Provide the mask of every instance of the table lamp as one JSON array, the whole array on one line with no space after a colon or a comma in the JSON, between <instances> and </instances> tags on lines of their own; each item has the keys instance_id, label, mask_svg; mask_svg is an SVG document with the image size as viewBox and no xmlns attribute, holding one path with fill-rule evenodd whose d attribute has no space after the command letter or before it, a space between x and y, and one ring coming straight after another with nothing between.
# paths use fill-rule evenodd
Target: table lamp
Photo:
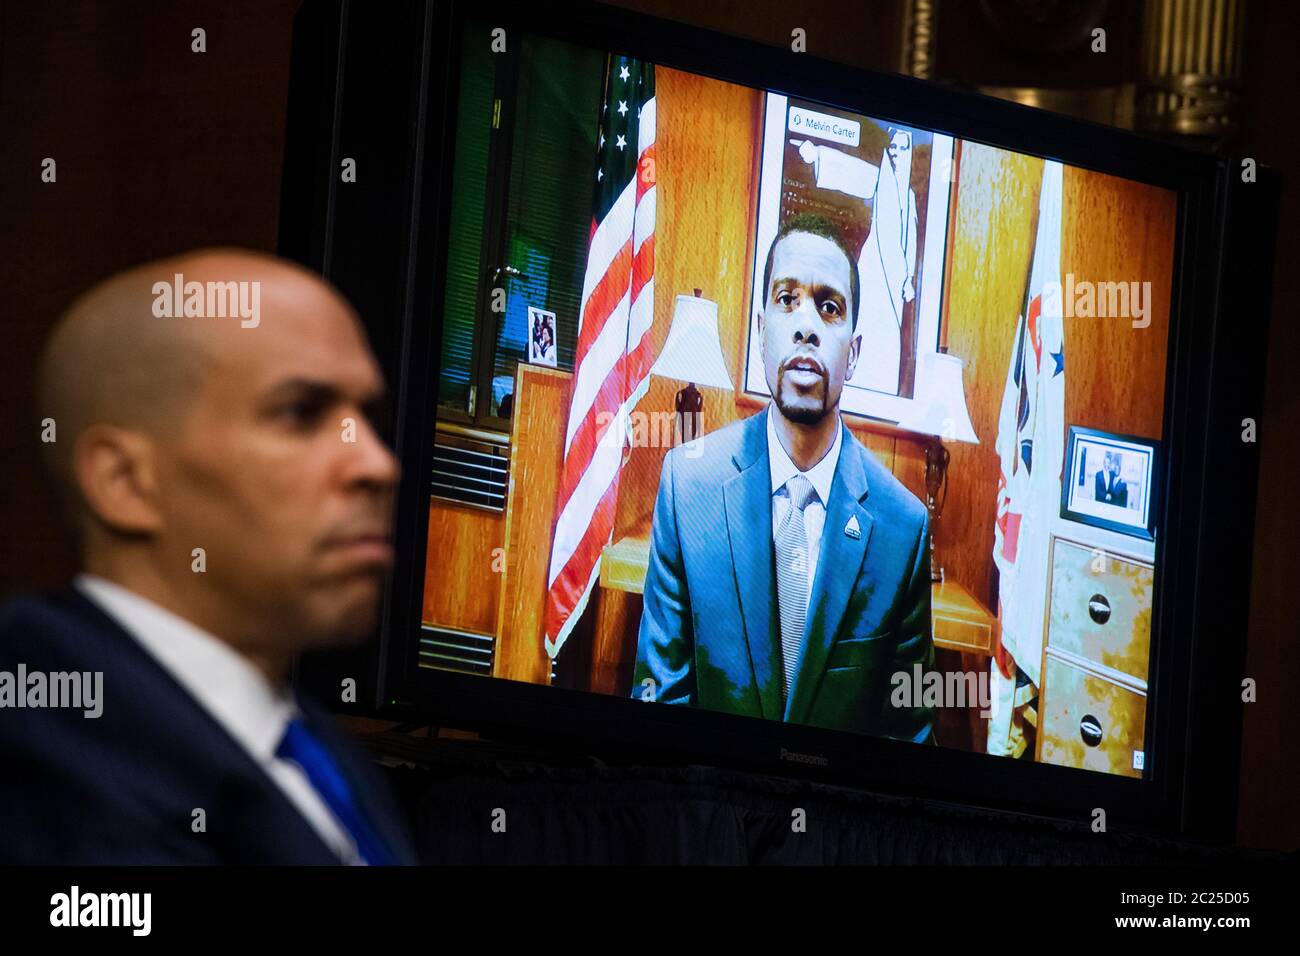
<instances>
[{"instance_id":1,"label":"table lamp","mask_svg":"<svg viewBox=\"0 0 1300 956\"><path fill-rule=\"evenodd\" d=\"M932 581L942 582L944 578L943 568L936 556L934 541L934 528L942 513L947 491L946 480L950 451L943 445L944 440L979 443L968 413L962 379L963 361L958 357L947 353L946 348L934 353L924 353L919 357L916 395L907 414L897 423L900 428L925 435L924 445L926 456L926 503L930 518Z\"/></svg>"},{"instance_id":2,"label":"table lamp","mask_svg":"<svg viewBox=\"0 0 1300 956\"><path fill-rule=\"evenodd\" d=\"M679 444L693 440L703 434L703 396L696 386L705 386L733 391L733 386L723 357L718 333L717 304L702 297L701 290L696 288L693 295L677 294L671 325L667 338L651 370L651 374L686 382L686 386L676 393L675 406Z\"/></svg>"}]
</instances>

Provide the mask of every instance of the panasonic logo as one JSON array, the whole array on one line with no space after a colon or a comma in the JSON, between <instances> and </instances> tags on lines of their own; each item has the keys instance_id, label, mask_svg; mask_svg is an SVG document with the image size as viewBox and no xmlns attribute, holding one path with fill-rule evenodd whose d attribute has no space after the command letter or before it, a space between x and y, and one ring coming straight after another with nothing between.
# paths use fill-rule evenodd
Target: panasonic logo
<instances>
[{"instance_id":1,"label":"panasonic logo","mask_svg":"<svg viewBox=\"0 0 1300 956\"><path fill-rule=\"evenodd\" d=\"M818 755L807 754L789 751L782 747L779 752L779 757L782 761L806 764L825 767L829 766L830 762L828 758Z\"/></svg>"}]
</instances>

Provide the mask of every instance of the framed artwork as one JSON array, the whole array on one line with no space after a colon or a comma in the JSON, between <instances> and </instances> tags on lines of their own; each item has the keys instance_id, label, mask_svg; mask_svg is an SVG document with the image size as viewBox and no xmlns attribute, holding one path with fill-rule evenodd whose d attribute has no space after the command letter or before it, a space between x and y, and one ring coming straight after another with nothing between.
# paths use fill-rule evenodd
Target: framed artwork
<instances>
[{"instance_id":1,"label":"framed artwork","mask_svg":"<svg viewBox=\"0 0 1300 956\"><path fill-rule=\"evenodd\" d=\"M1068 520L1103 528L1146 540L1154 540L1156 479L1160 456L1159 441L1113 434L1071 425L1068 436L1065 479L1063 483L1060 516Z\"/></svg>"},{"instance_id":2,"label":"framed artwork","mask_svg":"<svg viewBox=\"0 0 1300 956\"><path fill-rule=\"evenodd\" d=\"M783 221L802 213L816 213L837 226L849 248L856 251L859 292L857 331L863 338L857 369L842 391L840 411L897 423L917 400L919 356L937 351L954 144L952 137L773 93L766 94L751 302L743 383L745 393L768 397L756 320L768 297L763 281L768 252Z\"/></svg>"}]
</instances>

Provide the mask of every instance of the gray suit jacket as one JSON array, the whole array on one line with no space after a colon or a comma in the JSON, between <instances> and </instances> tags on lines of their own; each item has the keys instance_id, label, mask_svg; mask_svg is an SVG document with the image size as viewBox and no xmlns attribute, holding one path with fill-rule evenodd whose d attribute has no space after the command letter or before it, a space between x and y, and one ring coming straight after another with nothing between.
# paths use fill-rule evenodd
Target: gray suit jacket
<instances>
[{"instance_id":1,"label":"gray suit jacket","mask_svg":"<svg viewBox=\"0 0 1300 956\"><path fill-rule=\"evenodd\" d=\"M656 701L922 742L933 742L931 707L892 705L891 675L932 667L929 516L924 506L868 452L843 424L842 444L828 502L819 558L808 608L804 650L786 707L781 702L782 672L771 519L771 492L765 417L770 409L672 450L664 459L655 510L632 696L641 697L649 686Z\"/></svg>"}]
</instances>

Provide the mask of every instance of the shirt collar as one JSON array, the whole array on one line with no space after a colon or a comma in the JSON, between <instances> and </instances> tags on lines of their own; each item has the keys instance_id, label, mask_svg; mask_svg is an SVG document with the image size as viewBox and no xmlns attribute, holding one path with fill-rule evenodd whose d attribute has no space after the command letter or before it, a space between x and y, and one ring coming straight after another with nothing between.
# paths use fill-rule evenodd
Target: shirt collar
<instances>
[{"instance_id":1,"label":"shirt collar","mask_svg":"<svg viewBox=\"0 0 1300 956\"><path fill-rule=\"evenodd\" d=\"M773 495L782 488L791 477L801 472L786 452L776 432L773 416L777 413L770 403L767 412L767 434L769 463L771 476L771 490ZM832 446L819 462L803 474L812 484L822 505L827 506L841 447L843 427L836 412L837 428Z\"/></svg>"},{"instance_id":2,"label":"shirt collar","mask_svg":"<svg viewBox=\"0 0 1300 956\"><path fill-rule=\"evenodd\" d=\"M264 673L225 642L149 600L110 581L94 575L79 574L72 583L128 632L227 732L250 753L263 761L272 759L290 720L297 714L291 693L287 687L277 687Z\"/></svg>"}]
</instances>

